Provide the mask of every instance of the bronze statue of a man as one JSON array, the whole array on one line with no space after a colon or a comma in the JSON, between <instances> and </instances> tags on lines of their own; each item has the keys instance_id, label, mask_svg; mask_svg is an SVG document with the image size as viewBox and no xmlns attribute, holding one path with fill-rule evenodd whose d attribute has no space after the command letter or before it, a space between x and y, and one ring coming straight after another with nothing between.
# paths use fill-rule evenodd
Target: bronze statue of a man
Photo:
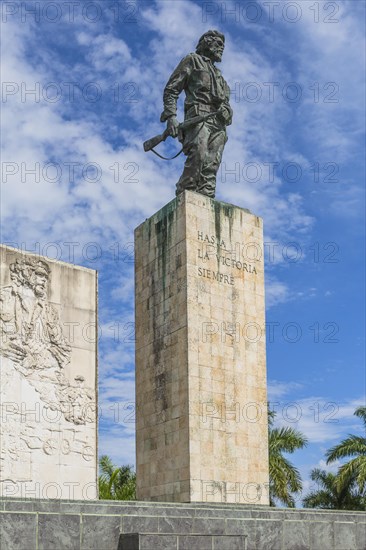
<instances>
[{"instance_id":1,"label":"bronze statue of a man","mask_svg":"<svg viewBox=\"0 0 366 550\"><path fill-rule=\"evenodd\" d=\"M177 184L176 191L177 195L185 190L191 190L215 198L215 193L217 172L220 165L225 144L227 140L226 126L230 125L232 121L232 110L229 104L230 90L220 71L213 63L221 61L224 48L225 36L216 30L211 30L201 35L195 53L188 54L179 64L172 74L164 90L164 110L161 116L161 122L167 121L167 129L173 137L177 137L179 124L176 117L177 101L181 91L185 91L185 102L184 106L185 120L184 126L192 118L213 113L211 117L192 125L188 124L181 137L183 145L183 152L187 156L183 172Z\"/></svg>"}]
</instances>

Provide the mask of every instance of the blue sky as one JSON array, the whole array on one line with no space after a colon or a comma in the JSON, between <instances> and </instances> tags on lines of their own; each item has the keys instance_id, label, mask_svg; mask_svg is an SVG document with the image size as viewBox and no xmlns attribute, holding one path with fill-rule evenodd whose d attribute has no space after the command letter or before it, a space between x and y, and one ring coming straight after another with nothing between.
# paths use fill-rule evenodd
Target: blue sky
<instances>
[{"instance_id":1,"label":"blue sky","mask_svg":"<svg viewBox=\"0 0 366 550\"><path fill-rule=\"evenodd\" d=\"M159 120L162 107L162 90L172 70L185 54L194 50L201 33L216 27L226 35L226 47L221 68L232 90L234 117L217 182L217 198L249 209L264 219L266 260L267 358L269 398L278 412L277 422L300 428L310 440L307 448L291 457L305 478L305 491L309 488L308 473L312 467L324 467L324 451L349 433L361 433L361 424L351 413L365 401L364 332L364 145L364 2L283 1L206 2L183 0L120 2L108 1L2 2L2 119L3 125L1 210L2 242L99 270L99 298L100 454L109 454L117 464L134 463L133 229L174 197L175 184L182 169L183 157L168 163L142 151L142 142L164 129ZM177 143L170 139L161 149L163 153L177 152Z\"/></svg>"}]
</instances>

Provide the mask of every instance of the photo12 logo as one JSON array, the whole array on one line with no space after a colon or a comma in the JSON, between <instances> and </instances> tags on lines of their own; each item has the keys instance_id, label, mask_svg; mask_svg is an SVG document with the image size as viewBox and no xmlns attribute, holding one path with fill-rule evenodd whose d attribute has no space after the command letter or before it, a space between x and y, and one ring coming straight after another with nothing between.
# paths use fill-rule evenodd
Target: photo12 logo
<instances>
[{"instance_id":1,"label":"photo12 logo","mask_svg":"<svg viewBox=\"0 0 366 550\"><path fill-rule=\"evenodd\" d=\"M21 103L50 103L52 104L60 102L67 103L77 103L84 102L88 104L94 104L101 101L117 103L137 103L140 98L140 90L138 84L132 81L123 83L116 82L106 88L99 82L54 82L28 82L3 81L1 87L1 99L2 103L7 103L17 101Z\"/></svg>"},{"instance_id":2,"label":"photo12 logo","mask_svg":"<svg viewBox=\"0 0 366 550\"><path fill-rule=\"evenodd\" d=\"M102 2L98 1L70 1L58 0L49 2L45 1L34 1L30 2L22 1L6 1L2 3L1 10L2 23L5 23L12 20L23 23L32 22L39 23L44 22L56 24L62 21L69 23L78 23L85 22L89 24L97 23L103 20L108 21L112 20L121 24L137 24L139 16L139 6L137 2L127 0L127 1Z\"/></svg>"},{"instance_id":3,"label":"photo12 logo","mask_svg":"<svg viewBox=\"0 0 366 550\"><path fill-rule=\"evenodd\" d=\"M259 2L255 1L243 2L202 2L202 22L205 23L217 21L224 23L236 22L255 23L272 23L283 22L291 24L298 23L304 18L309 18L314 23L321 23L334 24L339 23L340 7L339 2L329 1L330 2L290 1L277 1L272 0Z\"/></svg>"}]
</instances>

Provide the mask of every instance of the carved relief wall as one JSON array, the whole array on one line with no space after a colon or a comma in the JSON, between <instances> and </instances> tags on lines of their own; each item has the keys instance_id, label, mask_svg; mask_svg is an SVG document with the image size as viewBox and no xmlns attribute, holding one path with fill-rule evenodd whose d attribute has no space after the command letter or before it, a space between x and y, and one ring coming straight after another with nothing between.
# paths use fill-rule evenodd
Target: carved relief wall
<instances>
[{"instance_id":1,"label":"carved relief wall","mask_svg":"<svg viewBox=\"0 0 366 550\"><path fill-rule=\"evenodd\" d=\"M97 334L96 325L97 280L95 271L47 259L1 246L0 309L0 496L81 499L95 499L97 468L96 405Z\"/></svg>"}]
</instances>

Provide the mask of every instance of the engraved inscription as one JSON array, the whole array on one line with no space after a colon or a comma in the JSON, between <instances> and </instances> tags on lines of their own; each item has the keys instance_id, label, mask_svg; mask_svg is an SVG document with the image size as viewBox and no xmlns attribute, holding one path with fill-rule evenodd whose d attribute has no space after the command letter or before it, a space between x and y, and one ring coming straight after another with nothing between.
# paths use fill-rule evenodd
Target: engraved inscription
<instances>
[{"instance_id":1,"label":"engraved inscription","mask_svg":"<svg viewBox=\"0 0 366 550\"><path fill-rule=\"evenodd\" d=\"M234 285L234 278L232 275L228 275L217 272L208 269L200 268L199 266L198 271L198 275L204 277L215 280L221 283L225 283L230 285Z\"/></svg>"},{"instance_id":2,"label":"engraved inscription","mask_svg":"<svg viewBox=\"0 0 366 550\"><path fill-rule=\"evenodd\" d=\"M214 280L222 284L235 285L235 277L231 274L220 273L220 267L222 266L252 274L257 275L257 269L255 264L248 261L242 261L238 259L239 253L237 249L233 251L227 249L225 240L212 235L206 234L198 230L197 237L200 242L200 248L198 248L198 258L204 263L214 260L216 261L218 268L217 270L200 267L198 267L198 276ZM239 243L235 243L239 246L235 247L240 250Z\"/></svg>"}]
</instances>

